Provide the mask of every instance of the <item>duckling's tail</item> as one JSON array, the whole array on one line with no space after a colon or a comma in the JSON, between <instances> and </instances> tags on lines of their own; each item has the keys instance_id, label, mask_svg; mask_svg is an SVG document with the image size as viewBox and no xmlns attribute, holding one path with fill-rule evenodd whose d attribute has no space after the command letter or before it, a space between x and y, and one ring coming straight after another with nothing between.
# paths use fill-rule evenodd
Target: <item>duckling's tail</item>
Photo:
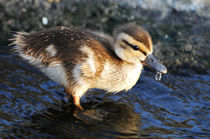
<instances>
[{"instance_id":1,"label":"duckling's tail","mask_svg":"<svg viewBox=\"0 0 210 139\"><path fill-rule=\"evenodd\" d=\"M13 34L13 38L12 38L8 40L13 42L12 43L8 45L11 46L12 46L12 51L15 52L19 53L23 51L23 50L27 45L26 37L28 34L29 33L21 32L16 32Z\"/></svg>"},{"instance_id":2,"label":"duckling's tail","mask_svg":"<svg viewBox=\"0 0 210 139\"><path fill-rule=\"evenodd\" d=\"M29 33L21 32L17 32L12 36L14 37L9 40L13 42L8 46L12 46L11 51L15 53L21 57L25 60L26 60L31 64L40 64L41 62L41 60L37 58L34 57L32 52L30 51L32 51L29 46L28 41L28 39Z\"/></svg>"}]
</instances>

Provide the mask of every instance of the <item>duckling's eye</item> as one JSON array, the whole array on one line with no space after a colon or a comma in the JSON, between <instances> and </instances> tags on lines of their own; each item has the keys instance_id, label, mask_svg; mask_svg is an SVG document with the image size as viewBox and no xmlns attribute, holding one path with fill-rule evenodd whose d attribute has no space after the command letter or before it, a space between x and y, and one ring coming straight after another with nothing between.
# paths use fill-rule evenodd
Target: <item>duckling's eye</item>
<instances>
[{"instance_id":1,"label":"duckling's eye","mask_svg":"<svg viewBox=\"0 0 210 139\"><path fill-rule=\"evenodd\" d=\"M139 47L135 45L130 46L135 50L139 50Z\"/></svg>"},{"instance_id":2,"label":"duckling's eye","mask_svg":"<svg viewBox=\"0 0 210 139\"><path fill-rule=\"evenodd\" d=\"M138 46L130 44L130 43L125 40L122 40L124 43L128 45L132 48L137 51L137 50L141 50L140 49Z\"/></svg>"}]
</instances>

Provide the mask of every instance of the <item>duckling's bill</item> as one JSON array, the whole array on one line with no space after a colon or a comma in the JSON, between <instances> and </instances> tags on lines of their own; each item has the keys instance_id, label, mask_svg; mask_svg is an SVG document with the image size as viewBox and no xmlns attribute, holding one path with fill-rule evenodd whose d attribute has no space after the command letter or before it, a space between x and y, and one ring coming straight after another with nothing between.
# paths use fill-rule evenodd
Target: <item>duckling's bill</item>
<instances>
[{"instance_id":1,"label":"duckling's bill","mask_svg":"<svg viewBox=\"0 0 210 139\"><path fill-rule=\"evenodd\" d=\"M151 54L147 56L147 57L143 62L143 64L156 71L157 72L165 74L167 73L167 68L165 66L158 62L156 58Z\"/></svg>"}]
</instances>

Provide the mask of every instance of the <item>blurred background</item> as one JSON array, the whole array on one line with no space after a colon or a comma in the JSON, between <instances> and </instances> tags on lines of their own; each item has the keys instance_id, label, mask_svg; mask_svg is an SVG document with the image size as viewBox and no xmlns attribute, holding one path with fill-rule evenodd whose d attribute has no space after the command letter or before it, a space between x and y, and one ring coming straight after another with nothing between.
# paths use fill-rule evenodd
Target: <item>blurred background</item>
<instances>
[{"instance_id":1,"label":"blurred background","mask_svg":"<svg viewBox=\"0 0 210 139\"><path fill-rule=\"evenodd\" d=\"M83 138L89 136L95 138L113 138L117 137L136 138L192 138L201 137L206 138L210 137L210 112L209 108L210 104L210 77L209 73L210 69L210 0L0 0L0 92L0 137L63 137L68 138L72 137ZM37 70L10 52L9 41L14 31L34 32L56 26L76 26L101 31L111 35L114 28L125 23L135 23L148 30L153 38L154 48L154 54L160 62L167 66L168 70L168 74L163 77L162 81L158 82L154 81L155 73L145 70L142 76L135 87L127 93L123 92L118 94L106 94L100 90L91 90L83 100L96 118L87 117L82 113L80 119L71 115L71 108L63 105L62 101L65 94L62 87L50 80Z\"/></svg>"},{"instance_id":2,"label":"blurred background","mask_svg":"<svg viewBox=\"0 0 210 139\"><path fill-rule=\"evenodd\" d=\"M156 50L155 53L165 65L171 69L170 71L181 72L179 69L184 67L188 68L192 71L203 73L210 68L209 63L209 52L210 44L209 46L210 30L210 2L206 0L143 0L69 0L0 0L0 44L6 46L9 44L8 40L11 36L12 31L21 31L32 32L55 26L71 26L71 25L98 30L111 34L113 29L118 25L130 22L133 22L147 29L152 35Z\"/></svg>"}]
</instances>

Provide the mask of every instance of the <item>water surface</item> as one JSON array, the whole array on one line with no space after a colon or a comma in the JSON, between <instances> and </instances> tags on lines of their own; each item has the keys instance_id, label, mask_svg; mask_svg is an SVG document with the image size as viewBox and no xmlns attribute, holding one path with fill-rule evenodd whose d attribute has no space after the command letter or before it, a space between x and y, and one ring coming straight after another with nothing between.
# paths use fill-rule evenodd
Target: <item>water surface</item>
<instances>
[{"instance_id":1,"label":"water surface","mask_svg":"<svg viewBox=\"0 0 210 139\"><path fill-rule=\"evenodd\" d=\"M155 74L149 71L144 71L136 85L132 89L127 92L123 92L115 94L107 94L102 90L93 89L88 91L86 95L82 100L82 105L86 110L83 112L78 112L77 115L73 114L73 105L64 101L64 88L56 83L50 80L39 71L17 57L7 53L5 54L0 54L0 137L18 137L22 138L30 137L34 138L43 137L53 137L62 138L66 137L83 138L87 137L98 138L157 138L196 138L201 137L206 138L210 138L210 112L209 108L210 104L210 75L193 74L188 76L183 76L168 74L163 76L162 80L158 82L154 80Z\"/></svg>"}]
</instances>

